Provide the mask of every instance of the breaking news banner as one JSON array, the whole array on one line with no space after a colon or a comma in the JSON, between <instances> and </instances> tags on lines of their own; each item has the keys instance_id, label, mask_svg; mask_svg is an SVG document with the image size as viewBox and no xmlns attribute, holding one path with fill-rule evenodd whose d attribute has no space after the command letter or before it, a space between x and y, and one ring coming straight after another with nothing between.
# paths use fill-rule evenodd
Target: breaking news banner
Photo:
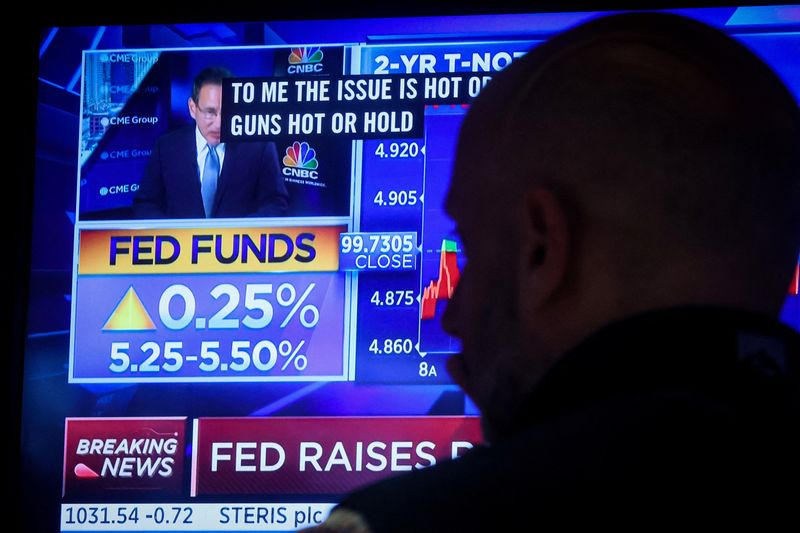
<instances>
[{"instance_id":1,"label":"breaking news banner","mask_svg":"<svg viewBox=\"0 0 800 533\"><path fill-rule=\"evenodd\" d=\"M62 496L72 498L107 497L109 492L129 496L147 493L151 495L176 497L183 494L184 478L184 459L186 455L186 417L132 418L66 418L65 425L64 461Z\"/></svg>"},{"instance_id":2,"label":"breaking news banner","mask_svg":"<svg viewBox=\"0 0 800 533\"><path fill-rule=\"evenodd\" d=\"M339 271L339 236L347 227L341 225L269 228L81 229L79 247L80 259L76 279L69 382L286 381L345 380L347 367L344 333L345 307L345 274Z\"/></svg>"},{"instance_id":3,"label":"breaking news banner","mask_svg":"<svg viewBox=\"0 0 800 533\"><path fill-rule=\"evenodd\" d=\"M491 75L471 73L442 73L438 74L386 75L362 75L280 78L276 77L230 78L224 80L222 114L222 142L281 140L291 140L301 135L309 139L328 136L351 139L422 138L424 128L424 105L467 104L491 79Z\"/></svg>"},{"instance_id":4,"label":"breaking news banner","mask_svg":"<svg viewBox=\"0 0 800 533\"><path fill-rule=\"evenodd\" d=\"M341 495L365 485L397 473L432 466L441 461L457 458L482 440L479 419L475 417L451 416L421 416L417 417L284 417L262 418L202 418L194 420L191 496L268 495L292 494L305 495Z\"/></svg>"},{"instance_id":5,"label":"breaking news banner","mask_svg":"<svg viewBox=\"0 0 800 533\"><path fill-rule=\"evenodd\" d=\"M322 522L332 508L341 495L362 486L397 473L424 468L458 457L482 441L478 417L446 416L421 416L413 417L284 417L262 418L202 418L193 420L193 443L188 444L186 417L122 418L67 418L65 428L63 495L61 531L194 531L292 531ZM233 502L238 498L282 497L288 494L295 496L292 502ZM185 502L187 472L184 457L191 457L190 500ZM206 503L209 497L220 498L223 502ZM113 493L114 503L96 503L107 499Z\"/></svg>"}]
</instances>

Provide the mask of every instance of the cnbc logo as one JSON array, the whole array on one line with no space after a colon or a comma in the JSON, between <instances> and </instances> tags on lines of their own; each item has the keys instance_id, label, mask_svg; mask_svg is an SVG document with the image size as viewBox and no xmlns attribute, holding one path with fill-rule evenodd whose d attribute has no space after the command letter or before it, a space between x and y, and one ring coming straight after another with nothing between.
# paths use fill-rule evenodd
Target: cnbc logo
<instances>
[{"instance_id":1,"label":"cnbc logo","mask_svg":"<svg viewBox=\"0 0 800 533\"><path fill-rule=\"evenodd\" d=\"M317 171L318 163L315 150L309 146L307 142L295 142L286 149L286 154L283 158L283 174L288 177L310 178L316 180L319 176Z\"/></svg>"},{"instance_id":2,"label":"cnbc logo","mask_svg":"<svg viewBox=\"0 0 800 533\"><path fill-rule=\"evenodd\" d=\"M320 47L300 47L296 48L292 48L288 60L290 66L286 69L289 74L295 74L321 72L323 67L322 62L324 54Z\"/></svg>"}]
</instances>

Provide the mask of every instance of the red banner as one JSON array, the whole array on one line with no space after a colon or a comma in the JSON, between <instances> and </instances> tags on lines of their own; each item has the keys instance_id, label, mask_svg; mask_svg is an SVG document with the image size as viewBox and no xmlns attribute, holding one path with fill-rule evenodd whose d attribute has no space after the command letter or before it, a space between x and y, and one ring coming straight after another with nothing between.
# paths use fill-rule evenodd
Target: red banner
<instances>
[{"instance_id":1,"label":"red banner","mask_svg":"<svg viewBox=\"0 0 800 533\"><path fill-rule=\"evenodd\" d=\"M341 494L391 475L429 466L461 455L482 439L478 417L332 417L264 418L208 418L195 420L191 496L216 494Z\"/></svg>"}]
</instances>

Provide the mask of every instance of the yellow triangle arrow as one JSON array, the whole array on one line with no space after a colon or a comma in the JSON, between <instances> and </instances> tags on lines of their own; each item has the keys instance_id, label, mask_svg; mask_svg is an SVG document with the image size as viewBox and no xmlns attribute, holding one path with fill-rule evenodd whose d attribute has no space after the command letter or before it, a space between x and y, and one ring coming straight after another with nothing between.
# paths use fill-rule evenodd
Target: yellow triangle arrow
<instances>
[{"instance_id":1,"label":"yellow triangle arrow","mask_svg":"<svg viewBox=\"0 0 800 533\"><path fill-rule=\"evenodd\" d=\"M156 327L137 294L131 285L122 299L116 307L101 330L105 331L138 331L155 330Z\"/></svg>"}]
</instances>

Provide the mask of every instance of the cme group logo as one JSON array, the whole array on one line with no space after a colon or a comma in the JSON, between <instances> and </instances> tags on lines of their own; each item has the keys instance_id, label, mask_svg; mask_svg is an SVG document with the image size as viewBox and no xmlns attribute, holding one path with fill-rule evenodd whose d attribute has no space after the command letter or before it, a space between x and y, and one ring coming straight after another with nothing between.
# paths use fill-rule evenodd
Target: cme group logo
<instances>
[{"instance_id":1,"label":"cme group logo","mask_svg":"<svg viewBox=\"0 0 800 533\"><path fill-rule=\"evenodd\" d=\"M322 62L324 55L320 47L300 47L296 48L292 48L288 60L290 65L287 69L288 74L308 73L321 72L323 67Z\"/></svg>"},{"instance_id":2,"label":"cme group logo","mask_svg":"<svg viewBox=\"0 0 800 533\"><path fill-rule=\"evenodd\" d=\"M123 194L135 192L139 189L139 183L133 183L131 184L126 184L107 186L109 187L104 186L100 187L99 192L100 196Z\"/></svg>"},{"instance_id":3,"label":"cme group logo","mask_svg":"<svg viewBox=\"0 0 800 533\"><path fill-rule=\"evenodd\" d=\"M318 173L315 169L319 168L315 150L306 142L295 142L286 149L286 154L283 158L283 163L285 167L283 170L284 175L296 177L318 179Z\"/></svg>"}]
</instances>

